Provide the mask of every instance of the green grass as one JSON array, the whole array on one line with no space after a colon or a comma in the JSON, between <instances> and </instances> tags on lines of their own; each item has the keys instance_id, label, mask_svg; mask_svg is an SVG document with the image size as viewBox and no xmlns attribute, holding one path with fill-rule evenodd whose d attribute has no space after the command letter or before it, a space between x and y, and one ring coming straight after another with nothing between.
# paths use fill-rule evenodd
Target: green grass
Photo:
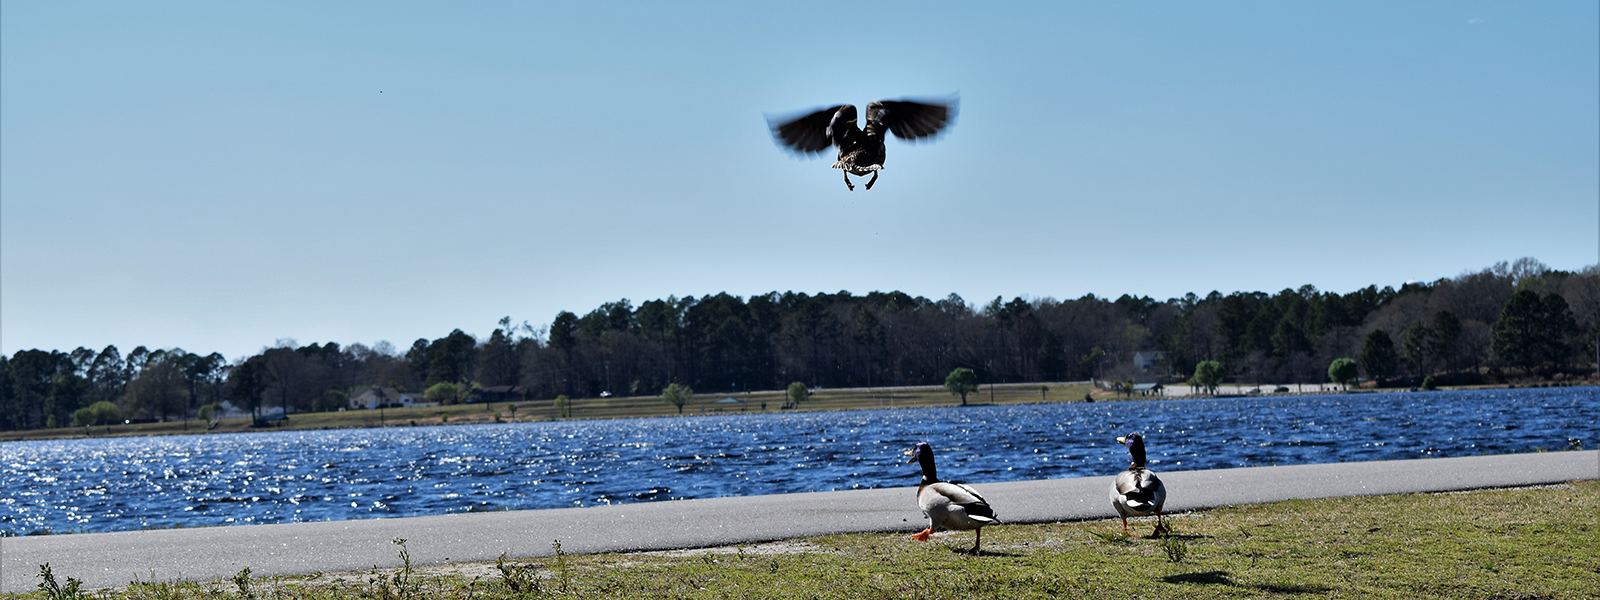
<instances>
[{"instance_id":1,"label":"green grass","mask_svg":"<svg viewBox=\"0 0 1600 600\"><path fill-rule=\"evenodd\" d=\"M462 404L445 406L291 414L287 420L276 422L270 429L309 430L364 427L492 423L498 411L501 422L527 422L556 420L558 413L551 400ZM858 410L884 408L943 407L958 405L960 400L937 385L902 388L859 388L817 391L798 411ZM132 436L197 434L208 432L204 422L194 420L76 428L63 428L0 432L0 441ZM1041 396L1038 383L985 385L980 392L968 395L968 404L978 405L1081 401L1092 389L1088 384L1047 384L1051 388ZM677 416L678 409L654 396L644 396L574 399L573 420ZM683 416L764 412L760 403L767 402L766 413L789 412L779 409L786 400L783 390L741 394L702 393L695 396L692 403L684 407ZM211 433L255 431L249 418L223 419ZM742 404L719 405L713 403L728 396L748 401ZM1095 400L1111 400L1112 395L1094 390ZM514 417L510 407L516 406Z\"/></svg>"},{"instance_id":2,"label":"green grass","mask_svg":"<svg viewBox=\"0 0 1600 600\"><path fill-rule=\"evenodd\" d=\"M1154 521L1138 521L1134 537L1123 538L1117 520L990 527L980 557L957 554L971 543L971 533L938 534L930 544L911 541L907 532L829 536L774 544L684 552L559 556L535 559L300 577L191 583L143 583L91 596L124 599L281 599L390 598L465 599L554 598L1043 598L1384 598L1555 599L1600 598L1600 483L1588 481L1550 487L1297 501L1224 508L1169 519L1174 535L1160 539L1147 538ZM410 540L413 549L427 540Z\"/></svg>"}]
</instances>

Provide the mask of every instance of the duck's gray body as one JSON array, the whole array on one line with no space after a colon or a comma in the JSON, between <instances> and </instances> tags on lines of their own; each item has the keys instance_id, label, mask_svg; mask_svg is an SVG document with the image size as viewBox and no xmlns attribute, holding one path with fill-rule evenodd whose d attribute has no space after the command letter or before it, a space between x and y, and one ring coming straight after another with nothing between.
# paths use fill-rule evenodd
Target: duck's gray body
<instances>
[{"instance_id":1,"label":"duck's gray body","mask_svg":"<svg viewBox=\"0 0 1600 600\"><path fill-rule=\"evenodd\" d=\"M1154 534L1158 535L1167 531L1160 515L1167 493L1164 484L1154 472L1146 468L1146 456L1142 435L1131 433L1116 440L1128 447L1132 459L1129 468L1116 476L1110 489L1110 501L1121 518L1125 536L1127 532L1127 517L1157 515L1158 523Z\"/></svg>"},{"instance_id":2,"label":"duck's gray body","mask_svg":"<svg viewBox=\"0 0 1600 600\"><path fill-rule=\"evenodd\" d=\"M938 101L886 100L869 103L866 109L866 127L857 126L857 110L854 105L844 104L817 110L795 117L784 119L768 119L773 135L780 145L801 154L819 154L831 146L837 148L837 159L832 168L844 170L847 187L854 190L848 175L873 176L866 186L870 190L886 159L885 136L891 134L907 141L934 137L951 123L956 113L957 100L951 99Z\"/></svg>"},{"instance_id":3,"label":"duck's gray body","mask_svg":"<svg viewBox=\"0 0 1600 600\"><path fill-rule=\"evenodd\" d=\"M1118 474L1110 490L1110 499L1118 514L1124 518L1132 516L1149 516L1160 512L1166 497L1166 490L1164 485L1154 472L1143 468L1126 470Z\"/></svg>"},{"instance_id":4,"label":"duck's gray body","mask_svg":"<svg viewBox=\"0 0 1600 600\"><path fill-rule=\"evenodd\" d=\"M976 530L975 545L967 552L978 555L981 547L981 528L998 522L993 509L983 497L971 486L952 482L943 482L938 479L932 449L927 443L918 443L908 454L912 457L907 463L918 462L923 472L917 491L918 506L929 521L928 528L912 536L920 541L927 541L930 534L938 528L953 530Z\"/></svg>"},{"instance_id":5,"label":"duck's gray body","mask_svg":"<svg viewBox=\"0 0 1600 600\"><path fill-rule=\"evenodd\" d=\"M951 530L975 530L995 522L993 510L977 491L968 485L945 482L932 482L919 485L917 493L918 506L930 522L930 528L943 528Z\"/></svg>"}]
</instances>

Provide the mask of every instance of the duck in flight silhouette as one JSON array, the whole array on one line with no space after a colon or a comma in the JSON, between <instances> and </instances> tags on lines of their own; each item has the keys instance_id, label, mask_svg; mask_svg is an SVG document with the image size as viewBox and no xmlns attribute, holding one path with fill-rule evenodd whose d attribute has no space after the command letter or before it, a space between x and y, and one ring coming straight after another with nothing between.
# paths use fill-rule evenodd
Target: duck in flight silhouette
<instances>
[{"instance_id":1,"label":"duck in flight silhouette","mask_svg":"<svg viewBox=\"0 0 1600 600\"><path fill-rule=\"evenodd\" d=\"M958 100L952 97L945 100L880 100L867 104L865 129L857 125L857 108L849 103L820 109L802 115L776 119L769 117L769 125L776 140L780 145L802 155L815 155L826 151L830 146L837 147L838 159L833 168L843 170L846 185L852 192L855 186L848 177L853 174L859 177L872 174L865 188L871 190L886 158L885 139L886 133L907 141L932 139L951 125L957 112Z\"/></svg>"}]
</instances>

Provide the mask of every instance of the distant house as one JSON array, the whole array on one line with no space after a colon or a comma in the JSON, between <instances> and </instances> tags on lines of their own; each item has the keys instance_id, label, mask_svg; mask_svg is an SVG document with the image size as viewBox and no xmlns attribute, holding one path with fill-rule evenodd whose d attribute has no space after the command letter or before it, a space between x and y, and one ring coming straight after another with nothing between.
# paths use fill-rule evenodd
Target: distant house
<instances>
[{"instance_id":1,"label":"distant house","mask_svg":"<svg viewBox=\"0 0 1600 600\"><path fill-rule=\"evenodd\" d=\"M222 414L218 415L221 418L239 418L251 416L251 413L236 406L230 401L225 400L221 402Z\"/></svg>"},{"instance_id":2,"label":"distant house","mask_svg":"<svg viewBox=\"0 0 1600 600\"><path fill-rule=\"evenodd\" d=\"M422 393L413 393L401 392L393 388L369 388L349 397L348 408L353 409L370 409L421 406L426 406L431 404L423 401Z\"/></svg>"},{"instance_id":3,"label":"distant house","mask_svg":"<svg viewBox=\"0 0 1600 600\"><path fill-rule=\"evenodd\" d=\"M1133 360L1134 366L1142 371L1147 372L1164 360L1164 356L1162 352L1158 351L1144 351L1135 353Z\"/></svg>"}]
</instances>

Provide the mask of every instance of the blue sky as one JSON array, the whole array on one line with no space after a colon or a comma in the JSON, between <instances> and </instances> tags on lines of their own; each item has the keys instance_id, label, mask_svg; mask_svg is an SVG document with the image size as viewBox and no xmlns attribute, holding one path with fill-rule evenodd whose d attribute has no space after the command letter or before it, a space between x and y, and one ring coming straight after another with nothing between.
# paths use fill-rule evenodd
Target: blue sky
<instances>
[{"instance_id":1,"label":"blue sky","mask_svg":"<svg viewBox=\"0 0 1600 600\"><path fill-rule=\"evenodd\" d=\"M562 309L582 313L608 301L720 293L900 291L939 299L953 292L979 305L993 298L1266 291L1311 284L1330 292L1448 277L1526 255L1571 271L1600 261L1600 12L1594 1L1507 3L878 4L620 3L5 3L0 6L0 351L143 345L244 356L280 340L398 345L459 329L485 337L503 315L542 326ZM935 144L893 143L876 188L847 192L830 160L796 160L773 145L763 116L836 103L960 93L961 116Z\"/></svg>"}]
</instances>

